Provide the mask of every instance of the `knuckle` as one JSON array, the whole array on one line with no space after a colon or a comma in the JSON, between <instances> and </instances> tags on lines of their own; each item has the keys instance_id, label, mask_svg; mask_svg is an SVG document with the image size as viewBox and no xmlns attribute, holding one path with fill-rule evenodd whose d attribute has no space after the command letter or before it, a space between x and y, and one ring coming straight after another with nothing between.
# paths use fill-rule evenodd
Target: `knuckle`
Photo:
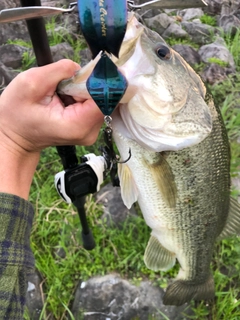
<instances>
[{"instance_id":1,"label":"knuckle","mask_svg":"<svg viewBox=\"0 0 240 320\"><path fill-rule=\"evenodd\" d=\"M28 92L33 92L33 93L39 90L39 86L37 83L35 75L35 69L37 68L33 68L21 73L18 77L19 77L18 80L21 87L29 89L28 90Z\"/></svg>"},{"instance_id":2,"label":"knuckle","mask_svg":"<svg viewBox=\"0 0 240 320\"><path fill-rule=\"evenodd\" d=\"M97 138L97 135L90 135L86 136L84 140L84 144L87 146L91 146L92 145L96 142Z\"/></svg>"},{"instance_id":3,"label":"knuckle","mask_svg":"<svg viewBox=\"0 0 240 320\"><path fill-rule=\"evenodd\" d=\"M75 65L74 62L68 59L63 59L56 62L58 63L60 68L61 68L63 74L68 74L72 75L72 73L73 73L75 69Z\"/></svg>"}]
</instances>

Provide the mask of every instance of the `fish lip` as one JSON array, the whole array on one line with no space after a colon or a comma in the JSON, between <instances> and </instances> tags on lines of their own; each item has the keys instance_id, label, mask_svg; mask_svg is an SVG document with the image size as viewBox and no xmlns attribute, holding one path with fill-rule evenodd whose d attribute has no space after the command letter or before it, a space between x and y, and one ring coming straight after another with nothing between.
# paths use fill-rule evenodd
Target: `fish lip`
<instances>
[{"instance_id":1,"label":"fish lip","mask_svg":"<svg viewBox=\"0 0 240 320\"><path fill-rule=\"evenodd\" d=\"M90 95L87 90L86 83L94 68L99 60L101 56L101 51L95 59L90 61L84 66L80 69L76 71L74 75L70 78L60 81L57 87L56 92L64 95L69 95L73 97L76 101L81 101L86 100L85 97L87 97L87 99L91 98ZM81 98L78 98L78 92L80 92Z\"/></svg>"}]
</instances>

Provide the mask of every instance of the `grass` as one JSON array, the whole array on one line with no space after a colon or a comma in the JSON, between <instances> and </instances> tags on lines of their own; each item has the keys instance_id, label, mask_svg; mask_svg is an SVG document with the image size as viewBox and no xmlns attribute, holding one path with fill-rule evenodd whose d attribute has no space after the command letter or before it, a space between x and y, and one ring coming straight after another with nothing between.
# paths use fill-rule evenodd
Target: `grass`
<instances>
[{"instance_id":1,"label":"grass","mask_svg":"<svg viewBox=\"0 0 240 320\"><path fill-rule=\"evenodd\" d=\"M214 63L217 64L222 67L227 67L228 65L228 63L219 59L220 58L212 57L208 59L209 64L210 63Z\"/></svg>"},{"instance_id":2,"label":"grass","mask_svg":"<svg viewBox=\"0 0 240 320\"><path fill-rule=\"evenodd\" d=\"M236 66L236 70L239 71L240 71L240 61L239 48L240 34L240 30L238 30L235 35L235 36L232 37L230 34L224 34L224 38L226 42L228 48L231 54L233 55Z\"/></svg>"},{"instance_id":3,"label":"grass","mask_svg":"<svg viewBox=\"0 0 240 320\"><path fill-rule=\"evenodd\" d=\"M165 39L170 46L173 46L177 44L186 45L192 46L194 48L198 50L199 49L199 45L198 45L190 40L191 39L187 39L175 38L172 37L166 40L167 39Z\"/></svg>"},{"instance_id":4,"label":"grass","mask_svg":"<svg viewBox=\"0 0 240 320\"><path fill-rule=\"evenodd\" d=\"M75 319L70 310L77 284L81 280L85 280L95 275L104 275L111 272L117 272L123 277L130 278L134 284L138 284L142 279L149 279L164 289L167 285L170 278L174 278L178 271L178 265L168 272L153 272L144 267L143 256L150 232L140 213L137 218L126 220L121 229L107 226L101 217L103 211L101 205L95 202L93 196L88 196L86 206L87 214L96 242L96 248L92 251L86 251L82 245L79 219L73 207L64 203L59 197L54 186L54 176L62 167L55 148L49 148L44 150L32 184L30 200L35 206L36 211L31 240L32 247L36 260L36 266L43 278L42 289L45 296L44 306L40 319L53 320ZM208 320L236 320L240 318L240 297L239 293L240 281L240 241L236 236L216 243L212 266L216 288L216 298L213 302L191 303L193 316L185 315L185 319ZM240 149L236 141L240 136L240 116L239 107L240 77L237 73L223 82L209 88L213 95L216 102L221 108L231 144L232 155L231 168L232 177L236 175L240 167ZM52 45L67 41L73 46L75 54L74 59L79 62L78 53L85 45L81 38L79 42L71 38L63 29L59 33L54 32L56 25L54 20L50 20L47 25L49 40ZM239 31L233 38L225 34L225 40L235 60L238 72L240 68L240 58L238 46L240 39ZM27 69L35 64L35 58L27 52L23 58L23 69ZM78 147L78 154L83 155L89 152L96 152L99 141L96 146L89 149ZM213 25L212 17L202 16L203 22ZM185 39L179 43L192 44ZM168 318L159 310L163 320ZM179 42L169 39L171 45ZM26 310L25 319L31 319ZM30 46L30 44L21 42L21 45ZM239 190L234 192L239 195ZM203 66L197 66L200 70Z\"/></svg>"},{"instance_id":5,"label":"grass","mask_svg":"<svg viewBox=\"0 0 240 320\"><path fill-rule=\"evenodd\" d=\"M217 26L217 21L216 17L205 14L204 15L200 17L200 21L203 23L214 27Z\"/></svg>"}]
</instances>

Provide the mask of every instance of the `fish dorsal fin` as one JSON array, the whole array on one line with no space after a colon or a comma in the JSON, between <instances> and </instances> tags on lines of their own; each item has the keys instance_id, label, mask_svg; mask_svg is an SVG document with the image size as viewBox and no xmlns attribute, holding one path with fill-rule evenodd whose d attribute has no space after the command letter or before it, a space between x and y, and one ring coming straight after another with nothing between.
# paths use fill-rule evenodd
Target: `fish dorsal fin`
<instances>
[{"instance_id":1,"label":"fish dorsal fin","mask_svg":"<svg viewBox=\"0 0 240 320\"><path fill-rule=\"evenodd\" d=\"M227 219L225 226L222 232L218 238L218 240L222 240L228 237L235 235L240 235L240 205L237 200L232 197L230 197L229 213Z\"/></svg>"},{"instance_id":2,"label":"fish dorsal fin","mask_svg":"<svg viewBox=\"0 0 240 320\"><path fill-rule=\"evenodd\" d=\"M174 208L176 205L177 190L173 174L171 168L168 163L163 156L159 153L159 160L153 164L151 164L147 163L152 173L152 176L155 180L165 203L171 208Z\"/></svg>"},{"instance_id":3,"label":"fish dorsal fin","mask_svg":"<svg viewBox=\"0 0 240 320\"><path fill-rule=\"evenodd\" d=\"M121 191L121 195L124 203L127 208L130 209L134 202L136 202L138 198L138 190L131 172L127 164L123 164L119 163L118 166L118 174L120 181Z\"/></svg>"},{"instance_id":4,"label":"fish dorsal fin","mask_svg":"<svg viewBox=\"0 0 240 320\"><path fill-rule=\"evenodd\" d=\"M173 267L176 261L176 257L175 254L163 247L155 236L151 236L145 251L144 257L144 261L147 267L152 270L155 271L161 270L162 271L166 271Z\"/></svg>"}]
</instances>

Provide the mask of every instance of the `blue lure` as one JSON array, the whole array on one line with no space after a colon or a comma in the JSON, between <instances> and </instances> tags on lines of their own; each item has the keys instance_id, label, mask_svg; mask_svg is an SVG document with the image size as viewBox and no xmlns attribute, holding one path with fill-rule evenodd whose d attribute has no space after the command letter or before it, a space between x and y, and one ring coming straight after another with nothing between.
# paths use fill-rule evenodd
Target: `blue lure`
<instances>
[{"instance_id":1,"label":"blue lure","mask_svg":"<svg viewBox=\"0 0 240 320\"><path fill-rule=\"evenodd\" d=\"M126 79L121 73L116 66L111 60L106 53L103 53L99 61L87 81L87 88L91 96L98 106L104 115L111 115L117 105L121 99L125 92L128 84Z\"/></svg>"},{"instance_id":2,"label":"blue lure","mask_svg":"<svg viewBox=\"0 0 240 320\"><path fill-rule=\"evenodd\" d=\"M119 53L122 42L126 31L127 21L127 0L78 0L78 6L80 23L82 32L88 44L93 56L93 60L97 56L100 51L105 51L111 53L117 57Z\"/></svg>"},{"instance_id":3,"label":"blue lure","mask_svg":"<svg viewBox=\"0 0 240 320\"><path fill-rule=\"evenodd\" d=\"M127 23L127 0L78 0L79 18L82 32L92 53L93 60L102 50L101 57L87 81L87 88L91 96L105 116L111 115L127 89L128 84L126 79L109 57L112 54L118 57L121 45L126 31Z\"/></svg>"}]
</instances>

